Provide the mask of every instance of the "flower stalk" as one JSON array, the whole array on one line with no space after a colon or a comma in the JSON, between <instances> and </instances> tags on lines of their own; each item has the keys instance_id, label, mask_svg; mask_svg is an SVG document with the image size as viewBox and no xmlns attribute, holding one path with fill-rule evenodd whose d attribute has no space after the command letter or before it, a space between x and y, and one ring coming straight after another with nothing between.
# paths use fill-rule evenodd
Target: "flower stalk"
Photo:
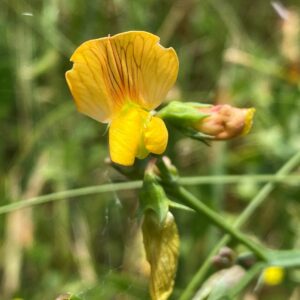
<instances>
[{"instance_id":1,"label":"flower stalk","mask_svg":"<svg viewBox=\"0 0 300 300\"><path fill-rule=\"evenodd\" d=\"M192 296L197 288L203 281L205 277L208 272L211 265L211 260L214 255L218 252L220 248L227 244L230 240L231 236L227 234L220 241L211 251L204 262L199 269L194 275L190 282L179 298L179 300L189 300ZM273 191L276 186L276 182L272 181L266 183L254 198L250 202L250 203L238 218L234 225L235 228L239 228L241 226L251 217L254 212L267 198L269 194ZM284 164L274 176L274 178L279 178L283 176L287 176L300 162L300 151L298 151Z\"/></svg>"},{"instance_id":2,"label":"flower stalk","mask_svg":"<svg viewBox=\"0 0 300 300\"><path fill-rule=\"evenodd\" d=\"M182 201L184 205L186 205L200 214L205 216L215 225L227 233L232 237L244 245L256 255L259 259L263 261L267 261L267 257L263 250L259 245L257 245L250 241L248 237L243 234L238 230L224 221L224 219L217 213L211 209L204 203L195 197L195 196L180 185L177 180L178 174L176 169L166 157L158 161L158 167L161 173L162 184L168 193L177 199Z\"/></svg>"},{"instance_id":3,"label":"flower stalk","mask_svg":"<svg viewBox=\"0 0 300 300\"><path fill-rule=\"evenodd\" d=\"M204 215L215 225L227 233L233 238L240 242L240 243L244 245L256 255L259 259L263 261L267 261L267 257L263 250L256 244L250 241L248 237L232 226L225 222L223 218L217 213L212 210L206 205L201 201L200 201L192 194L183 187L179 187L174 194L176 195L178 199L182 199L183 203L189 207L193 209L200 214Z\"/></svg>"}]
</instances>

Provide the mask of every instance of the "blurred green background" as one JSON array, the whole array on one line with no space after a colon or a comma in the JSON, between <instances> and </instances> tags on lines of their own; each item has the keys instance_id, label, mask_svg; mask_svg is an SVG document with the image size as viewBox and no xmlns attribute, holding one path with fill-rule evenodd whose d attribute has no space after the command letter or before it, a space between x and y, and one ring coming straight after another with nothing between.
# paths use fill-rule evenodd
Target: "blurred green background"
<instances>
[{"instance_id":1,"label":"blurred green background","mask_svg":"<svg viewBox=\"0 0 300 300\"><path fill-rule=\"evenodd\" d=\"M163 46L171 46L177 51L180 62L179 77L175 86L168 96L168 100L197 101L208 103L227 103L241 107L255 107L257 111L253 129L249 135L230 142L213 143L210 147L172 132L167 152L183 176L201 176L239 174L257 175L262 174L274 174L300 147L300 0L286 0L283 6L276 2L253 0L159 0L97 0L93 1L75 0L1 0L0 8L0 205L49 193L87 186L127 180L104 161L108 157L106 127L77 113L64 78L64 72L72 67L69 58L76 47L86 40L130 30L145 30L159 35ZM81 293L84 299L148 299L146 278L147 267L140 255L141 248L137 214L137 190L83 196L46 204L0 216L0 299L54 299L65 292ZM243 228L273 249L300 248L300 196L299 183L287 181L279 185L266 202ZM181 238L180 260L173 299L177 299L216 242L220 239L221 233L213 228L207 221L194 214L182 211L174 211ZM232 222L261 188L263 183L251 180L228 184L218 183L192 186L191 190ZM253 286L246 291L242 299L300 299L300 270L290 270L281 286L263 287L253 293Z\"/></svg>"}]
</instances>

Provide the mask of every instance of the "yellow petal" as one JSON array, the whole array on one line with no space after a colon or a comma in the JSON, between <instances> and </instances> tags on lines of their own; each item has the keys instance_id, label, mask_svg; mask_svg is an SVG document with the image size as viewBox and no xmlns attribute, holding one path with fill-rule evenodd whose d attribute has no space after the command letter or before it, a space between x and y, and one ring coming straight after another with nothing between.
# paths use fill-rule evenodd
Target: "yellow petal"
<instances>
[{"instance_id":1,"label":"yellow petal","mask_svg":"<svg viewBox=\"0 0 300 300\"><path fill-rule=\"evenodd\" d=\"M122 111L119 115L112 120L109 130L109 142L110 156L112 161L119 164L126 166L133 165L139 146L140 142L142 138L143 129L143 125L145 118L145 113L147 116L147 113L131 105L127 105Z\"/></svg>"},{"instance_id":2,"label":"yellow petal","mask_svg":"<svg viewBox=\"0 0 300 300\"><path fill-rule=\"evenodd\" d=\"M284 276L284 270L282 267L276 266L270 266L265 269L262 276L263 278L264 283L271 286L278 285L283 282Z\"/></svg>"},{"instance_id":3,"label":"yellow petal","mask_svg":"<svg viewBox=\"0 0 300 300\"><path fill-rule=\"evenodd\" d=\"M163 120L157 117L152 117L150 121L145 129L144 134L144 141L145 147L149 152L157 154L162 154L165 150L167 145L168 139L168 133L167 129Z\"/></svg>"},{"instance_id":4,"label":"yellow petal","mask_svg":"<svg viewBox=\"0 0 300 300\"><path fill-rule=\"evenodd\" d=\"M149 110L156 108L162 101L176 80L178 71L178 59L174 49L170 48L166 49L159 44L159 37L149 33L140 31L132 31L123 33L110 37L102 38L88 41L82 44L74 53L71 58L74 63L73 68L66 73L66 78L71 91L79 111L101 122L109 122L114 114L119 112L125 102L129 100L138 104L142 107Z\"/></svg>"},{"instance_id":5,"label":"yellow petal","mask_svg":"<svg viewBox=\"0 0 300 300\"><path fill-rule=\"evenodd\" d=\"M245 118L245 124L242 132L241 135L247 135L251 129L252 127L254 115L256 110L254 109L256 108L249 108L247 111Z\"/></svg>"},{"instance_id":6,"label":"yellow petal","mask_svg":"<svg viewBox=\"0 0 300 300\"><path fill-rule=\"evenodd\" d=\"M150 284L150 292L152 300L166 300L172 292L176 273L179 248L179 238L176 224L173 216L169 211L164 222L161 226L154 212L150 211L146 211L143 226L143 236L147 259L151 267Z\"/></svg>"}]
</instances>

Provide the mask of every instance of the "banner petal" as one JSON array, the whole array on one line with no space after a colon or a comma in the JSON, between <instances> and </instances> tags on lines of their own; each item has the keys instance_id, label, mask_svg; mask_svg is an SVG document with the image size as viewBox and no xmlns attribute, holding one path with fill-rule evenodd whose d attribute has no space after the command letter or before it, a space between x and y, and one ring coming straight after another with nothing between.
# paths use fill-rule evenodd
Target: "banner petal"
<instances>
[{"instance_id":1,"label":"banner petal","mask_svg":"<svg viewBox=\"0 0 300 300\"><path fill-rule=\"evenodd\" d=\"M166 49L159 44L159 37L147 32L139 31L131 31L103 38L87 41L77 48L70 60L74 63L72 69L66 73L66 79L79 111L101 122L109 122L115 114L119 112L127 101L135 102L143 108L149 110L156 108L162 101L176 80L178 72L178 59L175 51L171 48Z\"/></svg>"}]
</instances>

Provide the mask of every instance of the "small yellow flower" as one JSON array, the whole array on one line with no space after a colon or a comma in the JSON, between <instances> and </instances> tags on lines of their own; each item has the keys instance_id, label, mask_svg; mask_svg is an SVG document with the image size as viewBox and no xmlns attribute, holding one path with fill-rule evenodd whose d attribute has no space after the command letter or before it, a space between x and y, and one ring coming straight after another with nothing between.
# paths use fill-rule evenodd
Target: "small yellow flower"
<instances>
[{"instance_id":1,"label":"small yellow flower","mask_svg":"<svg viewBox=\"0 0 300 300\"><path fill-rule=\"evenodd\" d=\"M151 152L157 154L162 154L167 146L168 134L165 124L161 119L152 115L150 111L159 106L176 80L178 72L178 58L173 48L166 49L159 44L159 37L149 33L140 31L132 31L85 42L75 50L71 58L74 67L66 73L66 79L76 104L78 111L100 122L109 124L109 144L111 160L116 163L127 166L132 165L136 157L144 158Z\"/></svg>"},{"instance_id":2,"label":"small yellow flower","mask_svg":"<svg viewBox=\"0 0 300 300\"><path fill-rule=\"evenodd\" d=\"M263 272L262 277L264 283L271 286L278 285L281 283L282 283L284 276L284 270L282 267L274 266L269 266L271 267L267 267Z\"/></svg>"}]
</instances>

